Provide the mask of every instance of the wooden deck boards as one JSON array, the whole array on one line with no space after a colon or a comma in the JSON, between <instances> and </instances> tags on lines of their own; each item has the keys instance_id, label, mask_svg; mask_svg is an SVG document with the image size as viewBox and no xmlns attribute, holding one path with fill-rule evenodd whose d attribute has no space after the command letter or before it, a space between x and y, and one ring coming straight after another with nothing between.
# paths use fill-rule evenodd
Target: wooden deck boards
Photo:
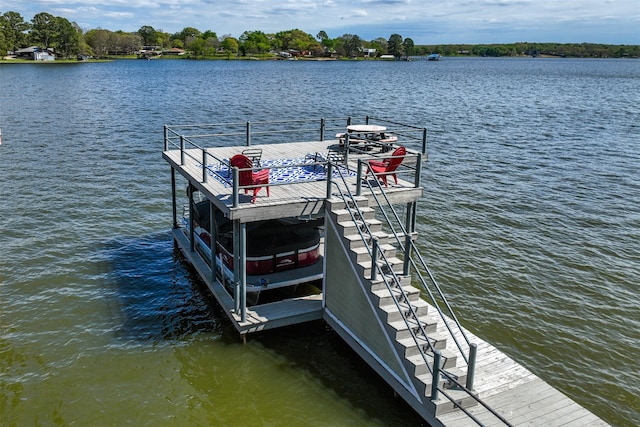
<instances>
[{"instance_id":1,"label":"wooden deck boards","mask_svg":"<svg viewBox=\"0 0 640 427\"><path fill-rule=\"evenodd\" d=\"M477 353L476 372L474 380L474 390L478 392L480 398L514 426L539 426L550 427L571 425L580 426L607 426L605 422L557 390L489 343L479 338L466 329L465 333L471 341L477 344ZM472 423L468 416L459 411L438 416L439 421L446 427L468 426ZM498 419L481 406L477 406L466 409L487 426L505 426ZM447 348L453 352L459 354L450 338L447 342ZM445 329L443 322L439 321L438 332L443 333ZM461 333L456 333L456 337L459 341L463 340Z\"/></svg>"},{"instance_id":2,"label":"wooden deck boards","mask_svg":"<svg viewBox=\"0 0 640 427\"><path fill-rule=\"evenodd\" d=\"M181 154L179 150L163 151L163 157L183 176L190 181L232 219L238 219L242 222L246 222L290 216L322 215L327 194L327 180L304 182L270 186L270 197L267 197L266 190L262 189L259 193L255 203L251 203L251 191L246 196L242 190L239 199L240 203L237 208L233 208L233 190L231 186L225 185L216 178L209 176L206 183L203 182L202 163L202 151L197 149L185 150L185 163L181 166ZM263 149L262 160L303 158L308 154L320 153L325 154L337 144L337 140L257 145L250 147ZM423 193L422 188L415 188L413 183L399 179L399 185L392 184L384 190L393 203L404 203L421 197ZM246 146L209 148L208 164L215 164L241 152ZM346 183L349 191L355 193L357 181L355 176L347 176ZM355 169L359 155L351 154L349 158L350 167Z\"/></svg>"}]
</instances>

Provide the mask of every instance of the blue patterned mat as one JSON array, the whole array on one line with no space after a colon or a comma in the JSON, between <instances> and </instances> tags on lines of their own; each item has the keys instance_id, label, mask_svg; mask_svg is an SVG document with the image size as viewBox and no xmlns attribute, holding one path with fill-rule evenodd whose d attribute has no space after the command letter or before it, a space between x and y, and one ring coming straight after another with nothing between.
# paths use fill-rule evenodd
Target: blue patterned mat
<instances>
[{"instance_id":1,"label":"blue patterned mat","mask_svg":"<svg viewBox=\"0 0 640 427\"><path fill-rule=\"evenodd\" d=\"M310 154L303 158L264 160L261 161L261 167L270 169L269 174L269 183L292 183L316 181L326 180L326 170L324 165L314 163L326 161L326 157L322 155ZM228 166L224 164L207 164L209 176L212 176L227 187L232 186L232 173ZM355 176L355 172L350 171L347 173L343 168L342 175ZM341 172L334 170L332 174L335 177L339 177Z\"/></svg>"}]
</instances>

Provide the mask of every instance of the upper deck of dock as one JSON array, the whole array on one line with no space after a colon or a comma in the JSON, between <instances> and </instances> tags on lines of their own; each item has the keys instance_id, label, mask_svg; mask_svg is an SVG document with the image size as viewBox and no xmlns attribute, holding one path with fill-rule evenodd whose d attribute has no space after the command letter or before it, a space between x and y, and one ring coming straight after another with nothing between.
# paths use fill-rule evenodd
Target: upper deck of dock
<instances>
[{"instance_id":1,"label":"upper deck of dock","mask_svg":"<svg viewBox=\"0 0 640 427\"><path fill-rule=\"evenodd\" d=\"M358 166L369 160L391 155L391 148L406 144L410 150L398 171L398 184L394 184L385 189L392 202L412 201L422 196L422 190L419 185L420 164L425 158L424 154L423 129L397 126L397 131L405 136L393 144L354 144L335 138L333 130L344 130L350 121L345 120L342 127L319 129L305 129L294 136L278 129L265 131L267 138L258 138L261 132L254 129L249 139L249 131L226 134L218 133L200 133L186 136L169 126L165 130L165 149L162 157L178 172L230 219L246 222L291 216L310 217L321 215L324 208L323 203L331 190L327 184L328 163L332 162L334 167L332 175L349 191L356 192L360 174L367 175L366 166ZM233 172L229 164L229 158L249 148L260 151L260 166L255 165L254 170L268 168L272 177L269 184L270 196L263 188L253 204L250 195L234 187ZM295 171L304 169L305 177L296 176ZM314 139L292 140L297 136L301 138L318 137ZM332 136L328 139L323 139L327 132ZM254 143L265 139L266 143Z\"/></svg>"}]
</instances>

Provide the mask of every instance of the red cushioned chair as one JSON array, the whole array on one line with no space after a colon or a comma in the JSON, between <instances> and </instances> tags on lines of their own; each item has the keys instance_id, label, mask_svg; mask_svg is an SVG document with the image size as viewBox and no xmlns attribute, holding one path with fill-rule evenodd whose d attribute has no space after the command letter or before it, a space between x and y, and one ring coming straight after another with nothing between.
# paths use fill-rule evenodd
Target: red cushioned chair
<instances>
[{"instance_id":1,"label":"red cushioned chair","mask_svg":"<svg viewBox=\"0 0 640 427\"><path fill-rule=\"evenodd\" d=\"M252 203L255 203L257 194L262 187L257 185L266 185L267 196L270 197L269 176L269 169L264 169L257 171L253 171L253 161L243 154L236 154L230 160L231 167L236 167L240 169L239 174L239 187L248 186L258 186L251 188L245 188L245 194L247 194L249 190L253 191Z\"/></svg>"},{"instance_id":2,"label":"red cushioned chair","mask_svg":"<svg viewBox=\"0 0 640 427\"><path fill-rule=\"evenodd\" d=\"M396 174L396 170L402 162L406 153L406 149L401 146L396 148L390 157L380 160L369 160L369 169L367 173L370 171L379 179L381 179L385 186L388 186L387 178L390 174L393 177L396 184L398 183Z\"/></svg>"}]
</instances>

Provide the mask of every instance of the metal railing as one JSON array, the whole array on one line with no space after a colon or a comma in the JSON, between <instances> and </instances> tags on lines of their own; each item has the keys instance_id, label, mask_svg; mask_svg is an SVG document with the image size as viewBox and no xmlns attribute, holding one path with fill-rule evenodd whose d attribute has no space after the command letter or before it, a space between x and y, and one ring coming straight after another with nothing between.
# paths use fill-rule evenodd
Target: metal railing
<instances>
[{"instance_id":1,"label":"metal railing","mask_svg":"<svg viewBox=\"0 0 640 427\"><path fill-rule=\"evenodd\" d=\"M473 393L476 353L477 346L469 340L439 284L438 284L414 242L412 236L413 232L409 229L410 219L404 224L383 188L376 178L372 181L362 179L362 169L369 168L368 161L360 159L358 165L358 185L355 193L351 192L342 173L338 174L339 179L338 183L331 179L332 175L328 173L327 198L337 197L343 200L353 222L358 225L357 229L371 259L371 281L381 279L399 311L418 350L432 378L430 400L437 400L440 394L461 410L478 425L484 424L460 404L447 391L454 387L464 392L505 425L510 426L510 423ZM416 279L434 307L467 365L467 375L465 384L458 383L457 376L442 368L441 353L435 346L435 340L430 338L413 305L409 303L409 296L402 286L400 278L393 268L392 264L378 244L356 200L362 196L361 181L366 184L367 193L375 202L374 207L383 219L382 223L404 257L403 275L410 275L409 266L413 269ZM421 157L418 153L414 185L419 186ZM467 347L465 348L455 334L459 333ZM339 167L330 163L327 168ZM444 387L440 385L442 381L450 387Z\"/></svg>"},{"instance_id":2,"label":"metal railing","mask_svg":"<svg viewBox=\"0 0 640 427\"><path fill-rule=\"evenodd\" d=\"M335 134L346 132L346 127L354 123L375 123L386 127L388 132L403 138L403 145L426 154L427 132L426 128L401 123L382 118L367 116L361 118L348 116L313 119L298 119L290 120L223 123L211 124L164 125L164 150L192 148L203 149L203 147L237 146L242 145L249 146L257 143L268 144L283 142L289 142L295 139L300 141L317 140L322 141L336 139ZM286 141L279 137L286 135Z\"/></svg>"},{"instance_id":3,"label":"metal railing","mask_svg":"<svg viewBox=\"0 0 640 427\"><path fill-rule=\"evenodd\" d=\"M231 146L250 146L257 142L263 144L274 144L291 141L296 137L301 141L316 139L322 141L327 139L327 135L339 131L344 132L349 125L355 122L368 124L373 122L387 126L387 132L403 136L402 145L419 148L423 154L426 149L426 128L403 124L385 119L367 116L363 118L349 117L307 119L207 124L171 125L164 125L164 151L180 150L180 165L184 166L188 158L192 159L202 170L201 182L206 183L215 172L211 165L224 165L230 173L226 180L223 176L224 184L233 187L233 206L237 207L239 203L239 191L261 187L287 185L291 183L273 183L258 185L239 186L238 179L233 180L234 172L227 159L220 158L210 153L208 148ZM270 166L270 168L307 167L317 165L324 167L330 159L312 163L308 162L284 166ZM358 152L358 148L350 148L347 135L347 142L343 149L345 154L343 162L348 163L348 153L352 150ZM254 167L255 172L263 167ZM335 136L328 138L334 140ZM286 136L284 142L282 136Z\"/></svg>"}]
</instances>

